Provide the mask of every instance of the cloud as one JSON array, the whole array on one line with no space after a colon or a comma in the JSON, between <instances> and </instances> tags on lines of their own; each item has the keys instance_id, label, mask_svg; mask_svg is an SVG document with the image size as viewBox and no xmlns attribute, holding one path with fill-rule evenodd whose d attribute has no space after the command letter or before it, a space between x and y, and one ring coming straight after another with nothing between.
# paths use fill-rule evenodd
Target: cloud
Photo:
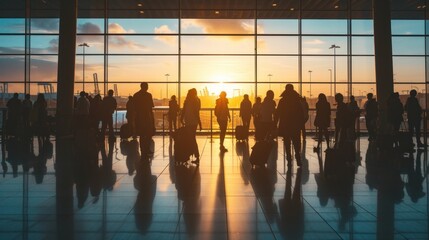
<instances>
[{"instance_id":1,"label":"cloud","mask_svg":"<svg viewBox=\"0 0 429 240\"><path fill-rule=\"evenodd\" d=\"M143 50L147 49L145 45L137 43L133 41L128 40L123 36L111 36L109 39L109 48L128 48L136 50Z\"/></svg>"},{"instance_id":2,"label":"cloud","mask_svg":"<svg viewBox=\"0 0 429 240\"><path fill-rule=\"evenodd\" d=\"M155 27L154 32L156 34L170 34L175 33L174 31L170 29L167 25L163 25L159 27ZM176 44L176 38L172 36L156 36L154 39L173 45Z\"/></svg>"},{"instance_id":3,"label":"cloud","mask_svg":"<svg viewBox=\"0 0 429 240\"><path fill-rule=\"evenodd\" d=\"M24 58L20 57L8 57L6 58L0 58L0 72L3 72L0 76L0 81L19 82L24 82ZM33 58L31 60L31 81L56 81L57 77L57 63L53 61L49 61L41 59Z\"/></svg>"},{"instance_id":4,"label":"cloud","mask_svg":"<svg viewBox=\"0 0 429 240\"><path fill-rule=\"evenodd\" d=\"M222 19L217 20L209 19L187 19L183 21L182 27L185 29L192 27L197 27L201 28L204 33L211 34L254 34L254 25L253 21L249 20ZM236 37L231 37L231 40L240 40L243 38L235 36Z\"/></svg>"},{"instance_id":5,"label":"cloud","mask_svg":"<svg viewBox=\"0 0 429 240\"><path fill-rule=\"evenodd\" d=\"M131 29L127 31L127 30L123 28L120 24L116 23L110 23L108 27L109 34L110 33L114 33L118 34L125 33L135 33L135 31Z\"/></svg>"},{"instance_id":6,"label":"cloud","mask_svg":"<svg viewBox=\"0 0 429 240\"><path fill-rule=\"evenodd\" d=\"M97 34L102 33L102 32L99 26L95 24L88 22L86 22L86 23L78 25L78 33L91 34Z\"/></svg>"},{"instance_id":7,"label":"cloud","mask_svg":"<svg viewBox=\"0 0 429 240\"><path fill-rule=\"evenodd\" d=\"M312 40L303 42L305 43L303 44L313 45L317 45L326 44L326 42L319 39L314 39Z\"/></svg>"},{"instance_id":8,"label":"cloud","mask_svg":"<svg viewBox=\"0 0 429 240\"><path fill-rule=\"evenodd\" d=\"M53 33L57 33L59 30L59 19L32 19L31 22L33 30L34 28L38 32Z\"/></svg>"}]
</instances>

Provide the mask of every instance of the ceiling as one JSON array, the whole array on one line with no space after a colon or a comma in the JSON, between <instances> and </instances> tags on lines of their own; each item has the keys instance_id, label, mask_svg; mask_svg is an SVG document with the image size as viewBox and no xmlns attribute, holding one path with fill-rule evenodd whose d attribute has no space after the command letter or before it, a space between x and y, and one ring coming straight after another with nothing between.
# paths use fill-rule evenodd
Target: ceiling
<instances>
[{"instance_id":1,"label":"ceiling","mask_svg":"<svg viewBox=\"0 0 429 240\"><path fill-rule=\"evenodd\" d=\"M78 4L78 15L82 18L103 18L106 14L112 18L179 18L230 18L234 19L241 18L275 18L279 19L286 18L329 18L333 19L352 18L371 18L372 0L80 0ZM25 10L28 4L30 16L36 18L59 17L59 10L60 0L0 0L0 17L25 17ZM429 0L392 0L392 18L419 19L426 19L427 13L426 5Z\"/></svg>"}]
</instances>

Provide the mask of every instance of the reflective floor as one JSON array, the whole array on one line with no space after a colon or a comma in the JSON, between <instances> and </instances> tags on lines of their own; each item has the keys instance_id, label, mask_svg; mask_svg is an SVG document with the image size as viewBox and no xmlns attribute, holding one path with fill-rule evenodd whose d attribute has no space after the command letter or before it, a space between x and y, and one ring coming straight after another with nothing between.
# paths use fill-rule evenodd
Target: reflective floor
<instances>
[{"instance_id":1,"label":"reflective floor","mask_svg":"<svg viewBox=\"0 0 429 240\"><path fill-rule=\"evenodd\" d=\"M119 139L96 146L101 152L85 152L85 156L95 156L95 161L90 157L81 157L84 147L73 151L73 166L61 165L61 161L56 156L55 139L45 142L23 143L13 139L2 146L2 159L3 175L0 179L0 239L234 239L428 239L428 163L426 151L419 151L409 156L400 156L392 152L380 153L362 137L357 143L356 160L333 176L325 179L322 166L326 156L322 149L319 155L313 152L314 140L309 138L304 146L305 156L302 168L297 168L295 162L289 169L285 161L282 141L274 148L266 168L252 168L249 162L250 148L255 142L250 138L249 144L238 142L230 138L225 141L229 152L219 154L219 139L202 136L197 137L202 160L200 166L174 164L173 145L168 137L156 136L153 142L154 157L150 162L140 161L137 142L121 143ZM356 171L349 170L356 166Z\"/></svg>"}]
</instances>

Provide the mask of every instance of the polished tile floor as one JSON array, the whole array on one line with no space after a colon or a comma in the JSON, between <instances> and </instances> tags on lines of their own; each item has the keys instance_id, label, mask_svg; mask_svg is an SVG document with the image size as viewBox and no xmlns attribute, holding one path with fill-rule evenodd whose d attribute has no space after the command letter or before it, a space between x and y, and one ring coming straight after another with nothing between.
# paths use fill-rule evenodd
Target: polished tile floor
<instances>
[{"instance_id":1,"label":"polished tile floor","mask_svg":"<svg viewBox=\"0 0 429 240\"><path fill-rule=\"evenodd\" d=\"M282 140L273 150L267 168L252 168L249 162L249 155L254 142L252 138L247 145L228 138L226 142L229 152L219 154L219 139L202 136L197 137L202 160L200 166L177 166L172 155L173 144L168 137L156 136L154 140L154 156L150 163L140 161L136 143L104 142L97 164L89 164L76 155L72 210L70 215L57 214L57 207L61 199L56 198L56 176L55 169L56 165L55 138L40 147L36 139L33 144L34 151L27 152L15 147L20 144L12 141L2 149L3 175L0 179L0 239L55 239L64 235L71 239L298 239L428 239L428 206L427 152L419 151L407 157L398 158L388 153L384 155L377 152L375 146L369 144L365 137L357 142L356 159L344 170L338 170L338 176L324 178L322 163L326 155L313 153L314 139L308 138L304 146L305 156L302 167L298 169L295 164L288 168L284 161ZM357 166L355 171L350 171L353 165Z\"/></svg>"}]
</instances>

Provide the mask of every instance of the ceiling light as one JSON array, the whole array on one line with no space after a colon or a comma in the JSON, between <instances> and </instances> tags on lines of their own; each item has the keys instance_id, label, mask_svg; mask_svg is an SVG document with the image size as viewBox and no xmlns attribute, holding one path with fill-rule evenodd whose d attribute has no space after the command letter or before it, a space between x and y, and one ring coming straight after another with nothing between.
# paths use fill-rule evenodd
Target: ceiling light
<instances>
[{"instance_id":1,"label":"ceiling light","mask_svg":"<svg viewBox=\"0 0 429 240\"><path fill-rule=\"evenodd\" d=\"M426 8L426 5L423 5L422 8Z\"/></svg>"},{"instance_id":2,"label":"ceiling light","mask_svg":"<svg viewBox=\"0 0 429 240\"><path fill-rule=\"evenodd\" d=\"M273 7L277 7L277 3L273 2L272 5Z\"/></svg>"},{"instance_id":3,"label":"ceiling light","mask_svg":"<svg viewBox=\"0 0 429 240\"><path fill-rule=\"evenodd\" d=\"M142 3L138 3L137 5L138 7L142 7L144 5Z\"/></svg>"},{"instance_id":4,"label":"ceiling light","mask_svg":"<svg viewBox=\"0 0 429 240\"><path fill-rule=\"evenodd\" d=\"M295 9L294 8L290 8L290 11L294 11Z\"/></svg>"},{"instance_id":5,"label":"ceiling light","mask_svg":"<svg viewBox=\"0 0 429 240\"><path fill-rule=\"evenodd\" d=\"M219 11L215 11L215 14L219 14L220 12Z\"/></svg>"},{"instance_id":6,"label":"ceiling light","mask_svg":"<svg viewBox=\"0 0 429 240\"><path fill-rule=\"evenodd\" d=\"M339 5L335 5L334 8L337 9L339 8Z\"/></svg>"},{"instance_id":7,"label":"ceiling light","mask_svg":"<svg viewBox=\"0 0 429 240\"><path fill-rule=\"evenodd\" d=\"M420 9L421 8L420 4L418 7L417 5L417 9Z\"/></svg>"},{"instance_id":8,"label":"ceiling light","mask_svg":"<svg viewBox=\"0 0 429 240\"><path fill-rule=\"evenodd\" d=\"M144 14L144 11L142 10L141 9L140 14Z\"/></svg>"}]
</instances>

